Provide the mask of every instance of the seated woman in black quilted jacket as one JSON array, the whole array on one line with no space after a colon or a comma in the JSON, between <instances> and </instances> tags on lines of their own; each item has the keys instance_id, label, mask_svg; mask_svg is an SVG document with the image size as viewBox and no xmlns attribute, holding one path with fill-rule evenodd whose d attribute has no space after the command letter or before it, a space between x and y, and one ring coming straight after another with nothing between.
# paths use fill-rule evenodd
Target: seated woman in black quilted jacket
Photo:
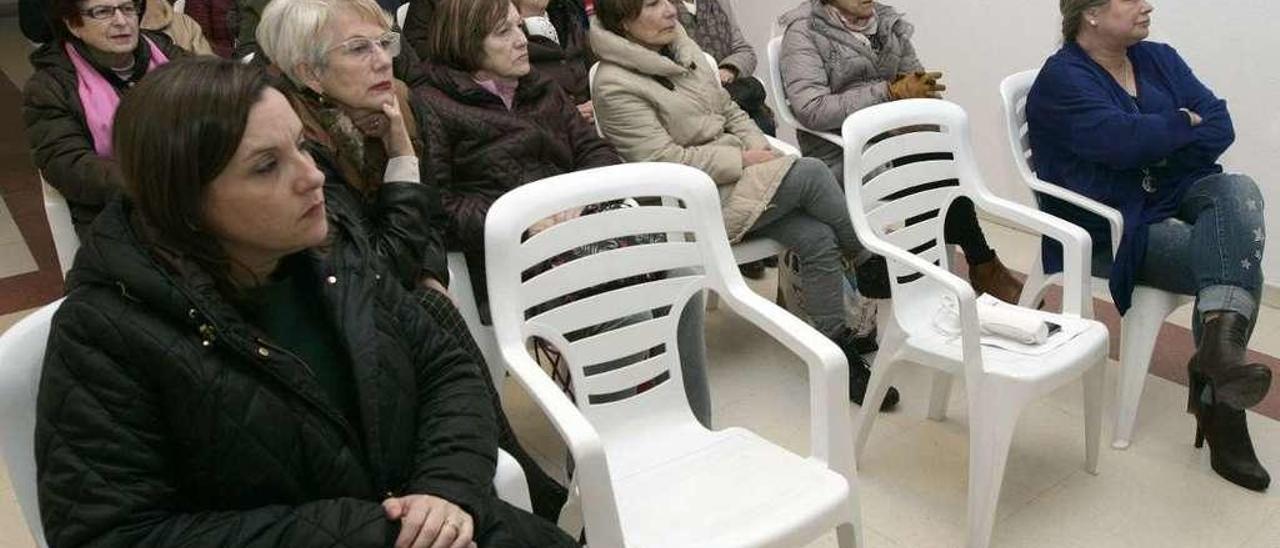
<instances>
[{"instance_id":1,"label":"seated woman in black quilted jacket","mask_svg":"<svg viewBox=\"0 0 1280 548\"><path fill-rule=\"evenodd\" d=\"M54 320L39 393L36 436L39 496L44 529L52 546L451 546L574 546L555 526L496 500L491 484L495 470L497 427L479 368L383 267L352 205L326 200L323 175L303 147L302 122L259 70L223 59L182 60L158 70L123 100L113 136L127 196L110 203L86 238L68 282L68 296Z\"/></svg>"}]
</instances>

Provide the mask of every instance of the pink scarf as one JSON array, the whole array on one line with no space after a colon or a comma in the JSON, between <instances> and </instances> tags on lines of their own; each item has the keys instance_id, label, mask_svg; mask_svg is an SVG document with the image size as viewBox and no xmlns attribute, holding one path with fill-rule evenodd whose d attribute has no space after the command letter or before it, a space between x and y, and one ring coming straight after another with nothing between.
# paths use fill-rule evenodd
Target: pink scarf
<instances>
[{"instance_id":1,"label":"pink scarf","mask_svg":"<svg viewBox=\"0 0 1280 548\"><path fill-rule=\"evenodd\" d=\"M113 153L111 139L115 112L120 102L119 95L109 81L82 56L71 43L66 43L64 47L75 68L78 82L78 93L93 140L95 152L101 157L110 158ZM142 37L150 50L150 59L147 69L148 73L170 60L149 38Z\"/></svg>"},{"instance_id":2,"label":"pink scarf","mask_svg":"<svg viewBox=\"0 0 1280 548\"><path fill-rule=\"evenodd\" d=\"M512 109L518 84L518 80L504 80L500 79L490 80L483 80L473 77L473 80L484 89L495 95L501 99L508 110Z\"/></svg>"}]
</instances>

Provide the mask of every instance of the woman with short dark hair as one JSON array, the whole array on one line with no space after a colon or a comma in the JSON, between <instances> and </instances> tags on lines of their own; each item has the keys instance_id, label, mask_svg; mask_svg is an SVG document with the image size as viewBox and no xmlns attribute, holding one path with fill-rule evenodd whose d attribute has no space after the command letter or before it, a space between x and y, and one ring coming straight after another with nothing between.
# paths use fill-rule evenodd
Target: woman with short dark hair
<instances>
[{"instance_id":1,"label":"woman with short dark hair","mask_svg":"<svg viewBox=\"0 0 1280 548\"><path fill-rule=\"evenodd\" d=\"M1109 277L1112 296L1122 314L1128 309L1134 285L1141 284L1196 298L1194 328L1197 351L1189 363L1189 409L1197 416L1196 444L1210 443L1212 469L1225 479L1251 490L1266 490L1270 477L1253 450L1244 410L1260 402L1269 390L1273 372L1263 364L1247 363L1247 344L1258 316L1263 281L1262 260L1265 243L1264 202L1256 183L1246 175L1225 173L1218 161L1236 137L1227 104L1198 80L1183 58L1171 46L1149 41L1152 6L1145 0L1060 0L1064 46L1045 62L1027 98L1027 118L1037 177L1118 209L1125 222L1115 257L1107 221L1053 197L1039 196L1043 210L1084 227L1093 236L1093 275ZM1060 247L1045 245L1045 271L1061 269Z\"/></svg>"},{"instance_id":2,"label":"woman with short dark hair","mask_svg":"<svg viewBox=\"0 0 1280 548\"><path fill-rule=\"evenodd\" d=\"M185 53L165 34L140 29L142 3L137 0L51 0L49 7L54 39L32 53L30 59L35 72L24 87L23 116L35 164L47 182L62 193L68 203L76 231L81 235L122 184L116 172L111 132L119 99L152 70Z\"/></svg>"},{"instance_id":3,"label":"woman with short dark hair","mask_svg":"<svg viewBox=\"0 0 1280 548\"><path fill-rule=\"evenodd\" d=\"M67 298L54 318L38 396L36 438L39 494L44 530L52 546L322 546L373 547L575 546L559 529L494 498L497 426L479 368L384 268L358 227L329 216L321 174L304 147L302 122L259 70L233 61L201 57L164 67L123 100L115 134L127 197L113 201L87 236L71 274Z\"/></svg>"},{"instance_id":4,"label":"woman with short dark hair","mask_svg":"<svg viewBox=\"0 0 1280 548\"><path fill-rule=\"evenodd\" d=\"M522 18L510 0L438 0L430 34L428 85L416 89L428 109L426 174L439 189L448 220L447 241L452 248L464 251L483 316L488 314L484 254L484 224L489 207L506 192L533 181L570 172L622 163L618 154L582 116L567 93L545 75L531 69L527 39L521 29ZM694 415L705 425L711 425L711 404L706 375L703 334L703 299L695 296L681 313L678 334L686 391ZM540 224L543 229L580 211L575 210ZM556 370L563 387L568 389L567 371Z\"/></svg>"}]
</instances>

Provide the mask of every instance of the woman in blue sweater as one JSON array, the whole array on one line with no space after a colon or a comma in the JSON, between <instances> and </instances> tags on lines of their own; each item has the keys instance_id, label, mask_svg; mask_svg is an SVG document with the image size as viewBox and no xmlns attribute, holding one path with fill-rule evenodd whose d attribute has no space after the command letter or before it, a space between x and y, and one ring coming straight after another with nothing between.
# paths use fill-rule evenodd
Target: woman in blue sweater
<instances>
[{"instance_id":1,"label":"woman in blue sweater","mask_svg":"<svg viewBox=\"0 0 1280 548\"><path fill-rule=\"evenodd\" d=\"M1113 258L1106 221L1047 195L1040 198L1044 210L1087 228L1094 239L1093 273L1108 277L1116 306L1126 312L1135 283L1196 297L1196 354L1188 365L1190 379L1189 408L1197 417L1196 446L1208 439L1213 469L1224 478L1249 489L1265 490L1270 478L1254 453L1243 410L1260 402L1270 388L1271 372L1265 365L1245 363L1247 344L1257 313L1262 284L1261 261L1265 237L1262 197L1255 183L1244 175L1226 174L1216 161L1235 139L1227 104L1201 83L1171 46L1147 41L1153 7L1145 0L1060 0L1065 45L1045 63L1028 98L1027 114L1037 176L1120 210L1125 224L1118 251ZM1061 250L1045 245L1046 268L1061 268Z\"/></svg>"}]
</instances>

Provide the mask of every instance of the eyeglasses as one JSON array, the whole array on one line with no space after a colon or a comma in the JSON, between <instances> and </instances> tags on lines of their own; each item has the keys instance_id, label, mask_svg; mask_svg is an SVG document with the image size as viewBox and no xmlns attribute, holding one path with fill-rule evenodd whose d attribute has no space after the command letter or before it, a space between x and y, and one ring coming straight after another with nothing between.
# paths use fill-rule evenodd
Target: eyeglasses
<instances>
[{"instance_id":1,"label":"eyeglasses","mask_svg":"<svg viewBox=\"0 0 1280 548\"><path fill-rule=\"evenodd\" d=\"M117 11L127 18L135 17L139 14L140 8L139 3L133 2L113 6L105 5L96 6L87 10L80 10L81 15L85 16L91 19L102 21L113 18Z\"/></svg>"},{"instance_id":2,"label":"eyeglasses","mask_svg":"<svg viewBox=\"0 0 1280 548\"><path fill-rule=\"evenodd\" d=\"M340 43L326 51L326 53L337 50L344 56L365 60L369 60L373 58L376 48L384 51L391 57L397 57L401 50L401 37L398 32L390 31L376 38L360 37L355 37Z\"/></svg>"}]
</instances>

